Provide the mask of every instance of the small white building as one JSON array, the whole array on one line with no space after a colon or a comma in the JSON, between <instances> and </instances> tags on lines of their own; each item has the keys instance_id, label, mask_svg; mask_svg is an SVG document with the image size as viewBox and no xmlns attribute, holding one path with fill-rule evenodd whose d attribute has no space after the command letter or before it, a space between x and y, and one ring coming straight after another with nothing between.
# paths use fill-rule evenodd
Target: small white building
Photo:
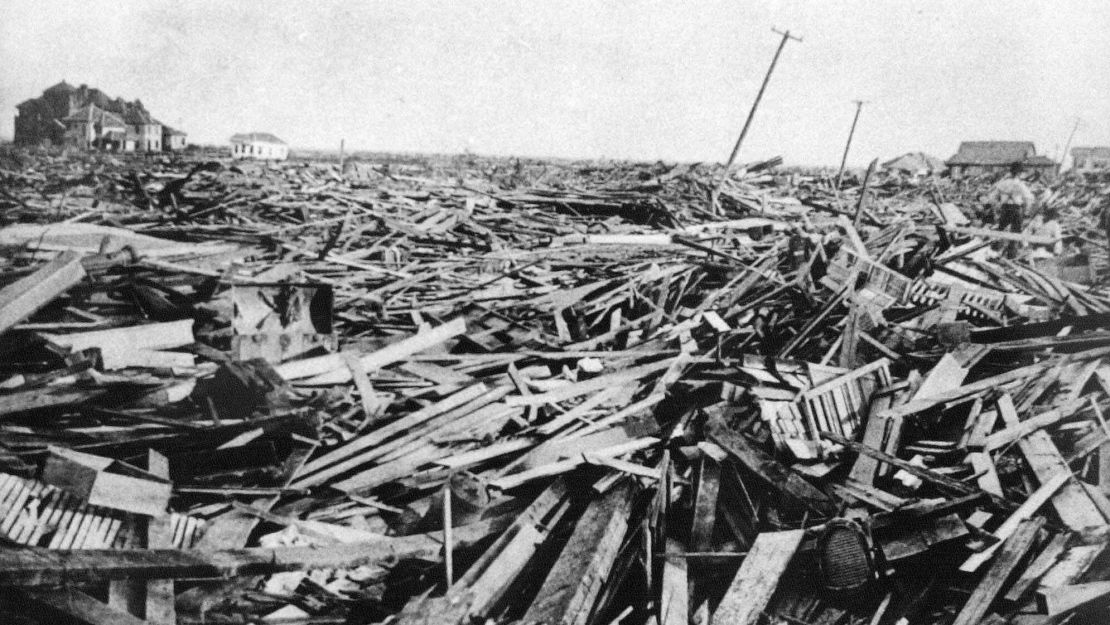
<instances>
[{"instance_id":1,"label":"small white building","mask_svg":"<svg viewBox=\"0 0 1110 625\"><path fill-rule=\"evenodd\" d=\"M233 158L240 159L275 160L285 160L288 156L288 145L282 140L272 134L259 132L253 132L233 135L230 140L232 154Z\"/></svg>"}]
</instances>

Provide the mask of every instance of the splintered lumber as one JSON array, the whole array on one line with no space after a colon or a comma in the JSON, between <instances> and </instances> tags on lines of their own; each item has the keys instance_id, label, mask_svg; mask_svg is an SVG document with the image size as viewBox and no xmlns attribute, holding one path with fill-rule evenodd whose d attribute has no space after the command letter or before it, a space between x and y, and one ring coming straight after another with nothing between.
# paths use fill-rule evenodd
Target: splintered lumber
<instances>
[{"instance_id":1,"label":"splintered lumber","mask_svg":"<svg viewBox=\"0 0 1110 625\"><path fill-rule=\"evenodd\" d=\"M44 336L53 342L76 351L94 348L100 349L104 368L110 370L136 366L160 366L154 360L158 350L187 346L195 341L193 333L193 320L187 319L179 321L117 328L70 334L49 334ZM169 362L181 362L175 359ZM174 358L172 355L163 358Z\"/></svg>"},{"instance_id":2,"label":"splintered lumber","mask_svg":"<svg viewBox=\"0 0 1110 625\"><path fill-rule=\"evenodd\" d=\"M133 578L141 580L246 576L318 569L351 568L397 559L438 560L442 552L442 532L397 537L383 537L378 541L328 546L230 549L209 551L156 549L92 550L50 550L38 548L0 549L0 585L45 585ZM456 549L469 547L508 526L512 520L505 516L454 528L454 545Z\"/></svg>"},{"instance_id":3,"label":"splintered lumber","mask_svg":"<svg viewBox=\"0 0 1110 625\"><path fill-rule=\"evenodd\" d=\"M758 535L710 621L715 625L755 625L762 620L763 614L788 566L804 537L803 529L778 532L766 532Z\"/></svg>"},{"instance_id":4,"label":"splintered lumber","mask_svg":"<svg viewBox=\"0 0 1110 625\"><path fill-rule=\"evenodd\" d=\"M1075 401L1063 406L1054 408L1018 422L1007 421L1008 427L987 436L984 442L984 448L988 451L993 451L1042 429L1074 415L1085 406L1089 405L1087 401ZM1004 411L1001 415L1005 421L1010 418L1011 413Z\"/></svg>"},{"instance_id":5,"label":"splintered lumber","mask_svg":"<svg viewBox=\"0 0 1110 625\"><path fill-rule=\"evenodd\" d=\"M23 391L0 395L0 416L25 412L53 407L78 405L104 395L107 391L103 389L85 389L68 387L48 388Z\"/></svg>"},{"instance_id":6,"label":"splintered lumber","mask_svg":"<svg viewBox=\"0 0 1110 625\"><path fill-rule=\"evenodd\" d=\"M177 621L175 606L175 584L173 580L152 580L147 582L146 588L145 619L155 625L174 625ZM146 547L154 549L172 548L174 532L168 516L150 518L147 522ZM170 465L167 458L154 450L148 450L148 471L156 477L169 480L170 476Z\"/></svg>"},{"instance_id":7,"label":"splintered lumber","mask_svg":"<svg viewBox=\"0 0 1110 625\"><path fill-rule=\"evenodd\" d=\"M980 492L976 488L959 481L936 472L914 465L909 462L830 432L822 432L821 436L858 453L867 455L880 461L896 467L914 476L954 491L962 495L968 495Z\"/></svg>"},{"instance_id":8,"label":"splintered lumber","mask_svg":"<svg viewBox=\"0 0 1110 625\"><path fill-rule=\"evenodd\" d=\"M689 591L688 570L685 557L664 557L658 619L660 625L685 625L690 622L689 605ZM681 545L676 541L670 540L665 555L673 554L677 556L681 556Z\"/></svg>"},{"instance_id":9,"label":"splintered lumber","mask_svg":"<svg viewBox=\"0 0 1110 625\"><path fill-rule=\"evenodd\" d=\"M702 457L698 474L697 491L695 499L693 522L690 535L690 541L694 551L702 552L710 550L713 532L715 525L721 474L720 467L714 459L706 455Z\"/></svg>"},{"instance_id":10,"label":"splintered lumber","mask_svg":"<svg viewBox=\"0 0 1110 625\"><path fill-rule=\"evenodd\" d=\"M676 359L672 358L597 377L587 381L568 385L558 389L538 394L513 396L507 400L508 405L515 406L536 406L568 400L592 392L624 385L670 367Z\"/></svg>"},{"instance_id":11,"label":"splintered lumber","mask_svg":"<svg viewBox=\"0 0 1110 625\"><path fill-rule=\"evenodd\" d=\"M53 589L22 589L22 594L28 598L53 608L91 625L149 625L158 621L144 620L125 611L104 603L79 590L71 588Z\"/></svg>"},{"instance_id":12,"label":"splintered lumber","mask_svg":"<svg viewBox=\"0 0 1110 625\"><path fill-rule=\"evenodd\" d=\"M292 484L297 487L310 486L322 483L329 479L359 466L368 460L363 458L363 453L370 453L373 448L395 436L413 429L431 420L477 400L491 391L484 383L478 383L454 393L441 401L409 414L389 424L374 430L305 464L298 473Z\"/></svg>"},{"instance_id":13,"label":"splintered lumber","mask_svg":"<svg viewBox=\"0 0 1110 625\"><path fill-rule=\"evenodd\" d=\"M459 581L453 594L464 595L469 603L468 614L475 616L485 616L490 612L531 559L562 513L569 509L566 499L566 484L562 481L556 481L541 494L513 523Z\"/></svg>"},{"instance_id":14,"label":"splintered lumber","mask_svg":"<svg viewBox=\"0 0 1110 625\"><path fill-rule=\"evenodd\" d=\"M946 353L928 374L911 399L925 398L947 392L960 387L970 369L962 366L951 353Z\"/></svg>"},{"instance_id":15,"label":"splintered lumber","mask_svg":"<svg viewBox=\"0 0 1110 625\"><path fill-rule=\"evenodd\" d=\"M81 255L74 252L63 252L31 274L3 288L0 292L0 335L28 317L80 282L86 274L81 261Z\"/></svg>"},{"instance_id":16,"label":"splintered lumber","mask_svg":"<svg viewBox=\"0 0 1110 625\"><path fill-rule=\"evenodd\" d=\"M929 409L942 404L992 390L1005 384L1034 376L1049 367L1049 363L1040 363L1016 369L928 397L916 398L906 403L892 407L879 413L887 418L897 417L906 417Z\"/></svg>"},{"instance_id":17,"label":"splintered lumber","mask_svg":"<svg viewBox=\"0 0 1110 625\"><path fill-rule=\"evenodd\" d=\"M538 479L556 476L569 472L585 464L591 463L591 458L596 459L601 458L608 459L617 457L654 446L660 442L658 438L652 437L645 437L592 451L588 454L579 454L575 457L547 464L528 470L502 477L489 482L490 487L502 490L509 490Z\"/></svg>"},{"instance_id":18,"label":"splintered lumber","mask_svg":"<svg viewBox=\"0 0 1110 625\"><path fill-rule=\"evenodd\" d=\"M574 531L542 585L536 599L521 620L527 622L573 625L585 625L591 614L595 602L617 557L620 546L629 525L629 507L635 490L628 481L624 480L601 497L591 502L576 525Z\"/></svg>"},{"instance_id":19,"label":"splintered lumber","mask_svg":"<svg viewBox=\"0 0 1110 625\"><path fill-rule=\"evenodd\" d=\"M1064 552L1071 537L1070 533L1060 533L1053 536L1051 540L1025 569L1018 580L1013 584L1005 596L1006 600L1012 603L1018 602L1059 559Z\"/></svg>"},{"instance_id":20,"label":"splintered lumber","mask_svg":"<svg viewBox=\"0 0 1110 625\"><path fill-rule=\"evenodd\" d=\"M1072 529L1079 530L1103 525L1107 522L1090 497L1078 482L1071 482L1062 486L1052 499L1053 506L1063 522ZM1035 430L1026 435L1018 441L1018 445L1028 463L1040 482L1044 483L1060 473L1070 473L1070 468L1047 433L1042 430ZM1013 404L1012 400L1008 394L1003 394L997 403L1000 417L1009 427L1018 427L1021 423Z\"/></svg>"},{"instance_id":21,"label":"splintered lumber","mask_svg":"<svg viewBox=\"0 0 1110 625\"><path fill-rule=\"evenodd\" d=\"M1020 507L1009 516L994 532L994 536L1003 541L1010 537L1023 523L1031 518L1073 475L1069 472L1059 474L1044 483L1022 503ZM989 560L1002 543L995 544L988 548L967 558L961 566L960 570L968 573L976 571L982 564Z\"/></svg>"},{"instance_id":22,"label":"splintered lumber","mask_svg":"<svg viewBox=\"0 0 1110 625\"><path fill-rule=\"evenodd\" d=\"M834 504L825 494L798 475L761 450L757 449L740 434L730 429L720 417L714 416L706 424L709 437L742 464L745 468L761 478L770 487L783 493L806 507L823 514L832 514L835 508Z\"/></svg>"},{"instance_id":23,"label":"splintered lumber","mask_svg":"<svg viewBox=\"0 0 1110 625\"><path fill-rule=\"evenodd\" d=\"M466 320L462 317L457 317L448 322L392 344L374 352L359 357L359 362L365 372L372 372L443 343L466 332ZM335 384L351 381L351 373L344 360L344 355L337 354L328 355L287 362L276 367L277 372L287 381L326 376L326 380L318 380L322 383Z\"/></svg>"},{"instance_id":24,"label":"splintered lumber","mask_svg":"<svg viewBox=\"0 0 1110 625\"><path fill-rule=\"evenodd\" d=\"M1005 586L1009 578L1025 555L1033 547L1038 532L1045 522L1041 516L1034 519L1022 521L1012 535L1003 542L998 555L970 596L952 625L977 625L987 614L991 606Z\"/></svg>"},{"instance_id":25,"label":"splintered lumber","mask_svg":"<svg viewBox=\"0 0 1110 625\"><path fill-rule=\"evenodd\" d=\"M1110 581L1095 581L1086 583L1076 584L1038 590L1037 595L1038 608L1043 612L1052 616L1060 615L1066 612L1081 608L1100 600L1110 600Z\"/></svg>"},{"instance_id":26,"label":"splintered lumber","mask_svg":"<svg viewBox=\"0 0 1110 625\"><path fill-rule=\"evenodd\" d=\"M166 514L172 488L168 480L160 481L154 476L147 478L115 472L118 468L125 469L129 468L111 459L57 447L51 447L43 472L42 481L60 488L82 499L92 505L101 506L159 518Z\"/></svg>"},{"instance_id":27,"label":"splintered lumber","mask_svg":"<svg viewBox=\"0 0 1110 625\"><path fill-rule=\"evenodd\" d=\"M977 476L977 483L981 489L993 495L1000 497L1004 496L1000 479L993 461L989 453L983 452L972 452L966 456L971 465L973 470Z\"/></svg>"},{"instance_id":28,"label":"splintered lumber","mask_svg":"<svg viewBox=\"0 0 1110 625\"><path fill-rule=\"evenodd\" d=\"M1021 242L1032 245L1044 245L1049 246L1057 242L1053 237L1043 236L1037 236L1028 234L971 227L946 225L945 229L956 233L987 238Z\"/></svg>"}]
</instances>

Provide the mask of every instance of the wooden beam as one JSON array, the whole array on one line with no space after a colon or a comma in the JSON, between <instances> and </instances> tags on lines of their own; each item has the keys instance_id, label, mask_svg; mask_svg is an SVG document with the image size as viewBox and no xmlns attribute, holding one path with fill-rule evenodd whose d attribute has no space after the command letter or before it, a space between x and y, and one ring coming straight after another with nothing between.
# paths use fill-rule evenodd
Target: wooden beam
<instances>
[{"instance_id":1,"label":"wooden beam","mask_svg":"<svg viewBox=\"0 0 1110 625\"><path fill-rule=\"evenodd\" d=\"M574 531L542 585L536 599L522 618L522 622L545 623L559 623L565 625L585 625L605 581L616 559L629 523L629 509L634 491L630 482L625 480L602 497L591 502L577 524Z\"/></svg>"},{"instance_id":2,"label":"wooden beam","mask_svg":"<svg viewBox=\"0 0 1110 625\"><path fill-rule=\"evenodd\" d=\"M1064 406L1052 409L1029 418L1023 421L1012 423L1007 421L1008 427L987 436L984 442L984 446L987 451L993 451L1031 434L1036 431L1054 424L1074 415L1090 403L1084 400L1072 402ZM1002 415L1005 421L1008 415Z\"/></svg>"},{"instance_id":3,"label":"wooden beam","mask_svg":"<svg viewBox=\"0 0 1110 625\"><path fill-rule=\"evenodd\" d=\"M686 625L690 623L689 598L689 585L686 558L681 557L673 558L664 558L660 594L658 619L659 625ZM676 553L681 554L681 545L676 541L668 541L667 553Z\"/></svg>"},{"instance_id":4,"label":"wooden beam","mask_svg":"<svg viewBox=\"0 0 1110 625\"><path fill-rule=\"evenodd\" d=\"M81 263L81 255L74 252L63 252L31 274L3 288L0 292L0 334L30 316L83 279L87 275Z\"/></svg>"},{"instance_id":5,"label":"wooden beam","mask_svg":"<svg viewBox=\"0 0 1110 625\"><path fill-rule=\"evenodd\" d=\"M1027 552L1033 547L1038 532L1045 522L1042 516L1035 519L1023 521L1012 535L1004 542L999 554L985 574L951 625L978 625L986 615L1013 572Z\"/></svg>"},{"instance_id":6,"label":"wooden beam","mask_svg":"<svg viewBox=\"0 0 1110 625\"><path fill-rule=\"evenodd\" d=\"M987 238L998 239L1022 242L1034 245L1052 245L1057 241L1053 237L1043 236L1037 236L1011 232L980 228L945 225L944 229L956 233Z\"/></svg>"},{"instance_id":7,"label":"wooden beam","mask_svg":"<svg viewBox=\"0 0 1110 625\"><path fill-rule=\"evenodd\" d=\"M431 348L466 332L465 320L459 317L434 328L427 330L371 353L359 357L363 369L368 372L376 370L420 352ZM286 380L295 380L327 375L329 383L343 383L351 380L351 374L344 362L344 356L339 354L330 354L324 356L289 362L276 367L277 372Z\"/></svg>"},{"instance_id":8,"label":"wooden beam","mask_svg":"<svg viewBox=\"0 0 1110 625\"><path fill-rule=\"evenodd\" d=\"M690 545L693 551L700 552L709 551L712 545L713 531L716 524L716 512L720 487L721 469L715 460L707 455L703 455L699 465L697 489L690 538Z\"/></svg>"},{"instance_id":9,"label":"wooden beam","mask_svg":"<svg viewBox=\"0 0 1110 625\"><path fill-rule=\"evenodd\" d=\"M337 568L354 568L393 559L419 559L438 561L442 550L442 532L398 537L382 537L379 541L320 547L294 547L231 549L208 551L161 549L119 550L52 550L37 548L10 549L0 547L0 585L41 585L92 582L123 578L160 579L225 577L271 574L281 572ZM511 523L511 517L498 518L455 528L455 547L464 548L501 531Z\"/></svg>"},{"instance_id":10,"label":"wooden beam","mask_svg":"<svg viewBox=\"0 0 1110 625\"><path fill-rule=\"evenodd\" d=\"M1011 587L1005 596L1006 601L1013 603L1020 601L1033 586L1060 558L1066 548L1071 537L1070 533L1060 533L1055 535L1030 564L1026 567L1021 576Z\"/></svg>"},{"instance_id":11,"label":"wooden beam","mask_svg":"<svg viewBox=\"0 0 1110 625\"><path fill-rule=\"evenodd\" d=\"M177 621L175 606L175 584L173 580L151 580L146 583L146 601L144 618L154 625L175 625ZM147 548L159 549L172 547L174 534L170 517L166 516L151 518L147 524ZM152 475L165 479L170 479L170 462L165 456L154 450L148 450L148 470Z\"/></svg>"},{"instance_id":12,"label":"wooden beam","mask_svg":"<svg viewBox=\"0 0 1110 625\"><path fill-rule=\"evenodd\" d=\"M791 531L761 533L757 537L725 594L711 620L712 625L755 625L763 620L763 612L768 605L783 575L804 537L804 530L789 530Z\"/></svg>"},{"instance_id":13,"label":"wooden beam","mask_svg":"<svg viewBox=\"0 0 1110 625\"><path fill-rule=\"evenodd\" d=\"M1082 487L1076 482L1064 484L1052 500L1053 506L1065 525L1074 530L1081 530L1104 525L1106 520ZM1042 430L1035 430L1019 440L1018 445L1030 467L1042 484L1061 473L1070 473L1071 469L1047 433ZM1002 394L997 403L1000 417L1011 428L1020 426L1021 422L1009 394Z\"/></svg>"},{"instance_id":14,"label":"wooden beam","mask_svg":"<svg viewBox=\"0 0 1110 625\"><path fill-rule=\"evenodd\" d=\"M936 406L995 389L1000 386L1008 383L1037 375L1053 363L1047 362L1027 366L962 386L958 388L927 397L916 398L907 403L892 407L880 414L888 417L899 416L909 416Z\"/></svg>"},{"instance_id":15,"label":"wooden beam","mask_svg":"<svg viewBox=\"0 0 1110 625\"><path fill-rule=\"evenodd\" d=\"M135 366L149 366L154 359L176 361L176 357L172 355L158 356L158 350L180 347L195 343L192 318L178 321L130 326L86 332L54 335L50 334L43 335L54 343L78 351L93 348L100 350L104 368L109 370Z\"/></svg>"},{"instance_id":16,"label":"wooden beam","mask_svg":"<svg viewBox=\"0 0 1110 625\"><path fill-rule=\"evenodd\" d=\"M713 416L707 424L708 437L723 448L749 470L759 476L768 486L788 496L806 507L823 514L832 514L835 510L835 505L824 493L766 453L750 444L742 435L730 429L719 416Z\"/></svg>"},{"instance_id":17,"label":"wooden beam","mask_svg":"<svg viewBox=\"0 0 1110 625\"><path fill-rule=\"evenodd\" d=\"M957 480L918 466L887 453L874 449L831 432L822 432L821 436L860 454L865 454L883 462L899 468L914 476L954 491L962 495L969 495L979 493L979 489Z\"/></svg>"}]
</instances>

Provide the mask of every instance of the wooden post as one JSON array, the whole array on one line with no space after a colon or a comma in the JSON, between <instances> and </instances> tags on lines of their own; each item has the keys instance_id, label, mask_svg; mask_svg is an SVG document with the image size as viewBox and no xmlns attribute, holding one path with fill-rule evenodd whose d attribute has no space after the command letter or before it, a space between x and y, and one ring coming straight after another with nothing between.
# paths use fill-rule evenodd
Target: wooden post
<instances>
[{"instance_id":1,"label":"wooden post","mask_svg":"<svg viewBox=\"0 0 1110 625\"><path fill-rule=\"evenodd\" d=\"M345 158L345 140L341 139L339 151L339 173L342 177Z\"/></svg>"},{"instance_id":2,"label":"wooden post","mask_svg":"<svg viewBox=\"0 0 1110 625\"><path fill-rule=\"evenodd\" d=\"M775 32L781 34L782 38L750 110L744 125L726 163L721 177L712 192L710 209L715 215L717 211L717 200L720 191L738 154L741 146L749 130L758 106L762 98L786 42L791 38L801 43L802 39L791 35L789 30L784 32L772 29Z\"/></svg>"},{"instance_id":3,"label":"wooden post","mask_svg":"<svg viewBox=\"0 0 1110 625\"><path fill-rule=\"evenodd\" d=\"M843 154L841 163L838 172L836 183L836 187L839 191L849 151L860 114L862 106L865 102L861 100L855 100L856 109L850 131Z\"/></svg>"},{"instance_id":4,"label":"wooden post","mask_svg":"<svg viewBox=\"0 0 1110 625\"><path fill-rule=\"evenodd\" d=\"M870 164L867 171L861 188L859 202L858 200L854 218L854 227L858 230L860 223L863 208L866 200L868 184L877 166L878 159L876 157Z\"/></svg>"},{"instance_id":5,"label":"wooden post","mask_svg":"<svg viewBox=\"0 0 1110 625\"><path fill-rule=\"evenodd\" d=\"M450 485L451 481L449 477L445 482L443 489L443 522L446 582L447 590L450 591L454 583L453 568L453 519L451 502L452 496Z\"/></svg>"}]
</instances>

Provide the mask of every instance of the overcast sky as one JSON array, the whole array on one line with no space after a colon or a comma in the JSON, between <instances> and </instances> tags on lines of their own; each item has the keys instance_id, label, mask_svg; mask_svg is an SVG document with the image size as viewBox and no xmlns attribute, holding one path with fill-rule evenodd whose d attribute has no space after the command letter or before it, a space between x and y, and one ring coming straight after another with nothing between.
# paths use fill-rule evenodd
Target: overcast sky
<instances>
[{"instance_id":1,"label":"overcast sky","mask_svg":"<svg viewBox=\"0 0 1110 625\"><path fill-rule=\"evenodd\" d=\"M296 147L336 148L343 137L349 149L714 161L726 159L779 40L770 28L789 28L805 40L787 43L739 160L782 155L790 164L838 164L854 110L853 99L871 100L863 109L850 164L921 150L947 159L961 140L992 139L1034 140L1039 153L1059 157L1077 116L1083 119L1073 145L1110 145L1110 3L1103 1L783 1L728 0L720 2L628 1L374 1L0 0L0 136L11 136L15 105L62 79L99 87L113 97L140 98L156 117L189 133L189 142L222 143L235 131L272 131Z\"/></svg>"}]
</instances>

